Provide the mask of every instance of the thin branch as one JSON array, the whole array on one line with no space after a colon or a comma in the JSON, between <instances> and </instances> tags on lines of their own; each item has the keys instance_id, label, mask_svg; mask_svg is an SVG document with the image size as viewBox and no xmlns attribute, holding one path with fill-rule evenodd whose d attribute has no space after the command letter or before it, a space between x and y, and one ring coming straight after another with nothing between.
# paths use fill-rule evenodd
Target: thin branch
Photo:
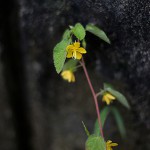
<instances>
[{"instance_id":1,"label":"thin branch","mask_svg":"<svg viewBox=\"0 0 150 150\"><path fill-rule=\"evenodd\" d=\"M85 65L83 57L82 56L82 61L80 61L80 63L82 66L86 77L91 91L93 96L94 101L96 109L98 120L100 131L102 137L104 138L104 136L102 126L100 114L99 106L98 105L97 96L95 92L92 84L89 76Z\"/></svg>"}]
</instances>

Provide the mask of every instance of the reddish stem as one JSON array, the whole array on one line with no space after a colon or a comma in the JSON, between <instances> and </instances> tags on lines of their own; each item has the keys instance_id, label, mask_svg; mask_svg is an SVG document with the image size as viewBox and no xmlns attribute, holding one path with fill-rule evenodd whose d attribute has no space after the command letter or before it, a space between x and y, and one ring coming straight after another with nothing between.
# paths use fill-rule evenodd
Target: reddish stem
<instances>
[{"instance_id":1,"label":"reddish stem","mask_svg":"<svg viewBox=\"0 0 150 150\"><path fill-rule=\"evenodd\" d=\"M102 126L100 114L100 112L97 100L97 96L95 92L92 84L87 71L84 61L83 56L82 58L82 62L80 62L82 66L86 77L91 91L92 93L95 105L98 118L98 120L100 131L102 137L104 138L104 136Z\"/></svg>"}]
</instances>

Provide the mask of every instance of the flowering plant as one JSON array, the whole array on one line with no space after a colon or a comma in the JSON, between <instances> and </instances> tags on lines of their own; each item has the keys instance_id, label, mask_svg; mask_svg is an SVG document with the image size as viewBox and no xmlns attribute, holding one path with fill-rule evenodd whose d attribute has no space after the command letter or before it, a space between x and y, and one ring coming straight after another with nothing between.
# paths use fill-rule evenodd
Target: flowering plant
<instances>
[{"instance_id":1,"label":"flowering plant","mask_svg":"<svg viewBox=\"0 0 150 150\"><path fill-rule=\"evenodd\" d=\"M98 103L98 97L101 96L103 102L106 102L106 105L110 105L113 101L118 101L123 105L129 109L130 107L125 96L116 90L109 84L104 83L104 87L100 91L96 93L91 82L83 57L87 52L86 47L86 39L85 41L86 32L89 32L93 34L109 44L110 44L110 41L105 32L96 26L92 24L88 24L85 28L79 23L78 23L74 25L76 26L72 26L64 32L62 39L54 48L53 53L54 65L56 69L57 73L61 73L62 78L67 81L70 82L75 82L75 76L74 74L77 70L77 68L82 67L84 71L88 84L92 93L95 106L97 114L97 119L95 123L94 132L93 134L90 134L84 123L85 122L82 122L86 133L88 137L85 144L86 148L86 150L112 150L112 147L119 145L116 143L114 143L110 140L105 141L103 129L104 124L107 117L110 112L112 112L113 113L119 128L122 137L125 137L125 128L123 123L122 118L118 110L113 106L107 106L105 107L100 111ZM70 59L68 60L66 62L66 59Z\"/></svg>"}]
</instances>

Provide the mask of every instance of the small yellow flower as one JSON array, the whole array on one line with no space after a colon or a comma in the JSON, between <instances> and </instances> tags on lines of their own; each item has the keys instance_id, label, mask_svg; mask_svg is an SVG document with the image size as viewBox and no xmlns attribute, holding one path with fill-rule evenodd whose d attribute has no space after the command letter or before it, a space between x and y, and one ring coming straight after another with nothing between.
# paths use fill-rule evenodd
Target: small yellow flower
<instances>
[{"instance_id":1,"label":"small yellow flower","mask_svg":"<svg viewBox=\"0 0 150 150\"><path fill-rule=\"evenodd\" d=\"M69 82L75 82L75 77L72 71L68 70L66 70L62 72L61 75L63 79L68 81Z\"/></svg>"},{"instance_id":2,"label":"small yellow flower","mask_svg":"<svg viewBox=\"0 0 150 150\"><path fill-rule=\"evenodd\" d=\"M114 97L114 96L107 92L103 95L102 101L106 102L108 106L113 100L117 99Z\"/></svg>"},{"instance_id":3,"label":"small yellow flower","mask_svg":"<svg viewBox=\"0 0 150 150\"><path fill-rule=\"evenodd\" d=\"M80 43L78 42L73 43L72 45L68 45L66 49L67 53L67 58L72 58L79 59L79 61L82 57L82 54L86 53L86 50L84 48L80 47Z\"/></svg>"},{"instance_id":4,"label":"small yellow flower","mask_svg":"<svg viewBox=\"0 0 150 150\"><path fill-rule=\"evenodd\" d=\"M119 145L116 143L112 143L111 139L110 141L109 139L106 143L106 150L113 150L112 147L117 146Z\"/></svg>"}]
</instances>

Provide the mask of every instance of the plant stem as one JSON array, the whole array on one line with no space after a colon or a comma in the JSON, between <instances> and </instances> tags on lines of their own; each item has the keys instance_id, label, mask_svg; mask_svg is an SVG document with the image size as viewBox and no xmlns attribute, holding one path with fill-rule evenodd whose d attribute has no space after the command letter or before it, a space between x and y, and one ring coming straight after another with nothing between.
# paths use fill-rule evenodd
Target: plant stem
<instances>
[{"instance_id":1,"label":"plant stem","mask_svg":"<svg viewBox=\"0 0 150 150\"><path fill-rule=\"evenodd\" d=\"M72 69L76 69L80 67L82 67L82 65L77 65L77 66L72 68Z\"/></svg>"},{"instance_id":2,"label":"plant stem","mask_svg":"<svg viewBox=\"0 0 150 150\"><path fill-rule=\"evenodd\" d=\"M91 91L93 96L94 101L96 109L98 120L100 131L102 137L104 138L104 136L102 126L101 120L99 107L98 104L97 97L92 84L87 71L84 61L83 57L82 56L82 61L80 61L80 62L82 66L86 77Z\"/></svg>"},{"instance_id":3,"label":"plant stem","mask_svg":"<svg viewBox=\"0 0 150 150\"><path fill-rule=\"evenodd\" d=\"M97 97L102 94L99 92L97 94L96 92L96 97Z\"/></svg>"}]
</instances>

